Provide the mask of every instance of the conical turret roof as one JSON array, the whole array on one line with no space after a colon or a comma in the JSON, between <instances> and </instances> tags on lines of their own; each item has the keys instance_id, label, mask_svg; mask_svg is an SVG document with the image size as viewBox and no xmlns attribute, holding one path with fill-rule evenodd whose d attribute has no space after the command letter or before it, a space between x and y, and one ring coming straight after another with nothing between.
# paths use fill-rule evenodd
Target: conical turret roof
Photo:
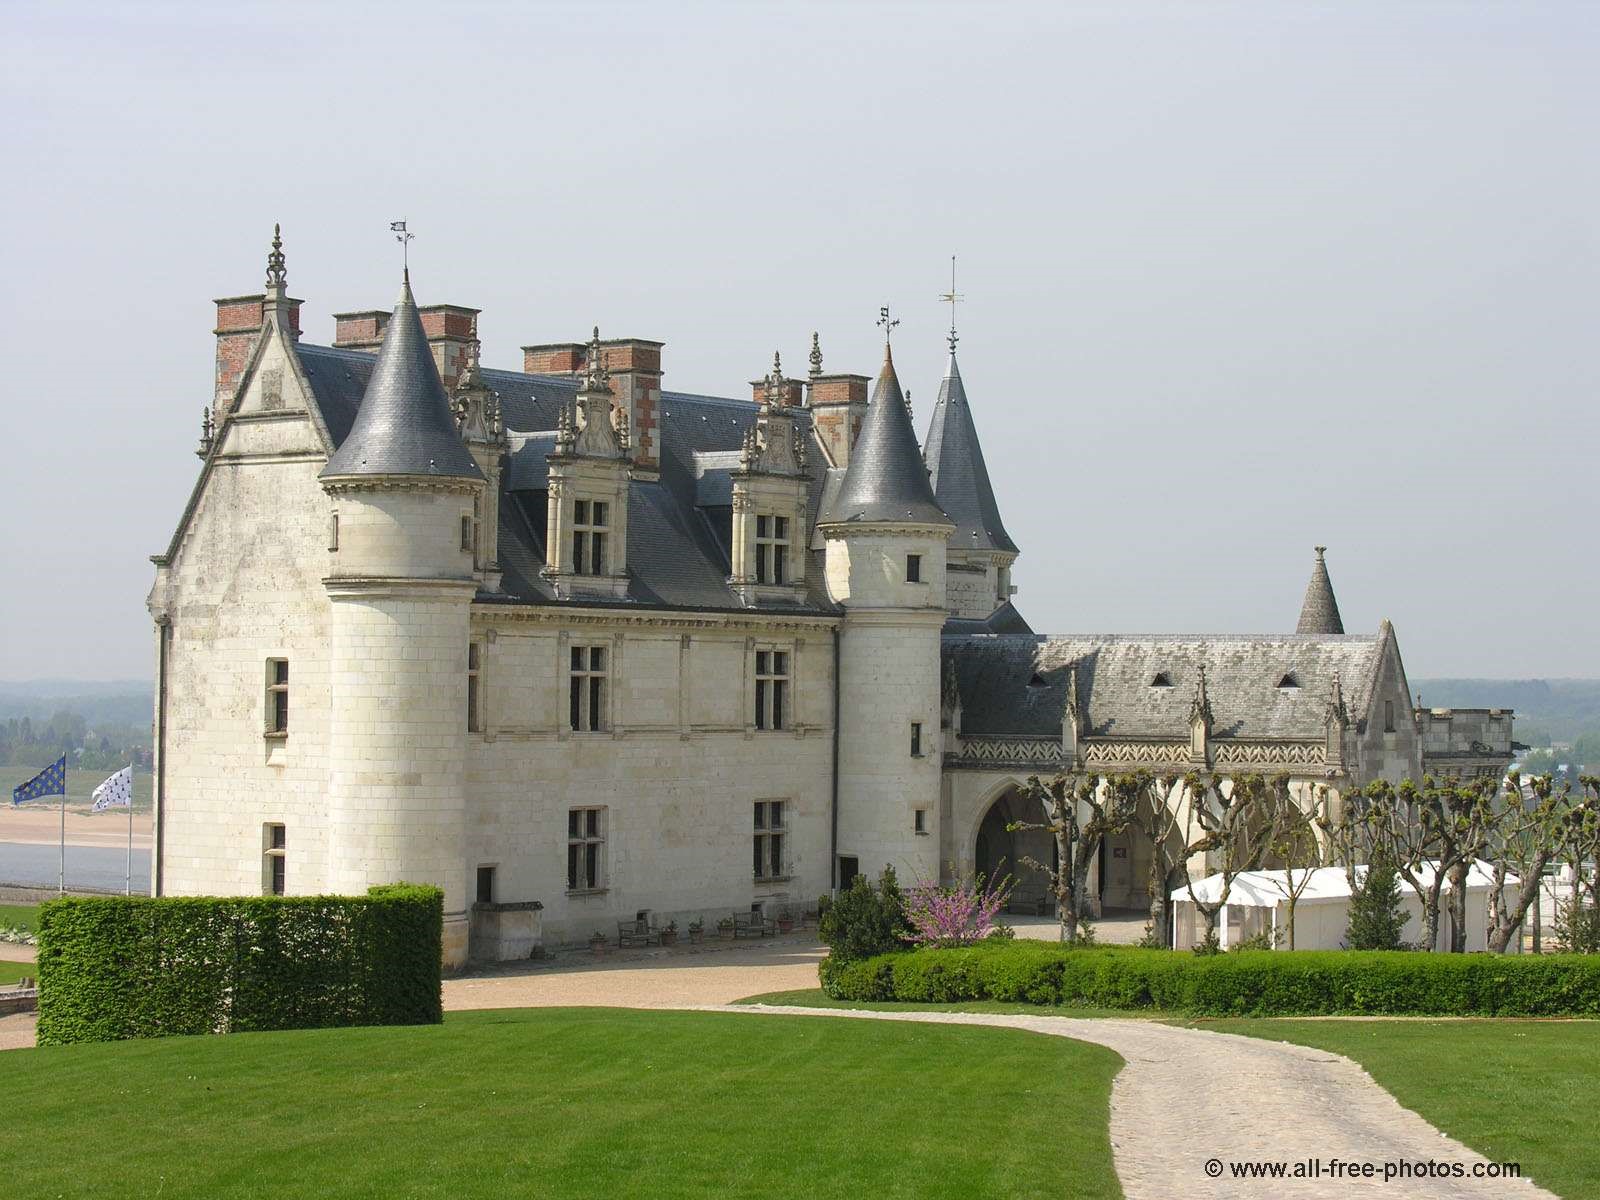
<instances>
[{"instance_id":1,"label":"conical turret roof","mask_svg":"<svg viewBox=\"0 0 1600 1200\"><path fill-rule=\"evenodd\" d=\"M887 344L884 363L851 453L843 481L825 520L831 522L950 524L933 492Z\"/></svg>"},{"instance_id":2,"label":"conical turret roof","mask_svg":"<svg viewBox=\"0 0 1600 1200\"><path fill-rule=\"evenodd\" d=\"M953 349L940 387L924 452L937 504L957 526L950 543L952 549L973 549L1018 552L1003 526Z\"/></svg>"},{"instance_id":3,"label":"conical turret roof","mask_svg":"<svg viewBox=\"0 0 1600 1200\"><path fill-rule=\"evenodd\" d=\"M323 478L368 475L393 475L451 477L480 480L484 478L457 431L447 397L418 314L407 276L399 295L353 425L320 474Z\"/></svg>"},{"instance_id":4,"label":"conical turret roof","mask_svg":"<svg viewBox=\"0 0 1600 1200\"><path fill-rule=\"evenodd\" d=\"M1345 631L1324 559L1326 547L1318 546L1316 550L1316 560L1311 578L1308 584L1296 632L1302 634L1342 635Z\"/></svg>"}]
</instances>

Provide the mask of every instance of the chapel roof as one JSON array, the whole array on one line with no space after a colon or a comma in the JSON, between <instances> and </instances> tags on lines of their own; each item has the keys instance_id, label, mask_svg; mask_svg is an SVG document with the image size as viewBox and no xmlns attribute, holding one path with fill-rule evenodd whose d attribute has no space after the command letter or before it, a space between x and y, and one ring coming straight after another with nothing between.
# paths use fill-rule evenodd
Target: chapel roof
<instances>
[{"instance_id":1,"label":"chapel roof","mask_svg":"<svg viewBox=\"0 0 1600 1200\"><path fill-rule=\"evenodd\" d=\"M949 541L951 550L995 550L1017 552L1017 548L1003 526L953 348L939 391L923 453L938 505L957 526Z\"/></svg>"},{"instance_id":2,"label":"chapel roof","mask_svg":"<svg viewBox=\"0 0 1600 1200\"><path fill-rule=\"evenodd\" d=\"M320 475L324 478L370 475L448 477L483 480L482 474L457 431L448 400L419 317L407 274L352 421Z\"/></svg>"},{"instance_id":3,"label":"chapel roof","mask_svg":"<svg viewBox=\"0 0 1600 1200\"><path fill-rule=\"evenodd\" d=\"M962 735L1059 736L1074 675L1089 737L1183 739L1188 737L1190 712L1202 668L1214 718L1213 737L1321 741L1336 676L1352 721L1366 712L1385 643L1392 637L1386 625L1378 635L1102 635L1013 637L945 636L942 651L947 671L953 671L962 709Z\"/></svg>"}]
</instances>

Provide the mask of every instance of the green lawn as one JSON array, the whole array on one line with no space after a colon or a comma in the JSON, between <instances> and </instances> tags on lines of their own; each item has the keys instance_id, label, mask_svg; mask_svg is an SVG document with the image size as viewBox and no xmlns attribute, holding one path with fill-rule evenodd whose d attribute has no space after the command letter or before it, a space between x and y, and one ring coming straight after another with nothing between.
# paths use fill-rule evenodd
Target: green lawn
<instances>
[{"instance_id":1,"label":"green lawn","mask_svg":"<svg viewBox=\"0 0 1600 1200\"><path fill-rule=\"evenodd\" d=\"M1518 1162L1537 1183L1571 1200L1600 1196L1600 1143L1594 1139L1596 1085L1600 1082L1600 1022L1515 1020L1330 1020L1244 1019L1189 1022L1196 1027L1310 1045L1355 1059L1402 1104L1491 1160Z\"/></svg>"},{"instance_id":2,"label":"green lawn","mask_svg":"<svg viewBox=\"0 0 1600 1200\"><path fill-rule=\"evenodd\" d=\"M0 986L6 986L16 983L25 976L37 979L37 968L35 964L0 960Z\"/></svg>"},{"instance_id":3,"label":"green lawn","mask_svg":"<svg viewBox=\"0 0 1600 1200\"><path fill-rule=\"evenodd\" d=\"M0 1159L8 1195L60 1197L253 1197L261 1195L405 1198L638 1197L1119 1197L1108 1139L1109 1089L1121 1059L1103 1048L1011 1030L703 1013L547 1008L450 1014L443 1026L250 1034L17 1050L3 1055L7 1092L28 1102L12 1105ZM1025 1110L1049 1115L1045 1126L1018 1118Z\"/></svg>"},{"instance_id":4,"label":"green lawn","mask_svg":"<svg viewBox=\"0 0 1600 1200\"><path fill-rule=\"evenodd\" d=\"M31 931L36 930L40 905L14 905L0 904L0 927L8 927Z\"/></svg>"},{"instance_id":5,"label":"green lawn","mask_svg":"<svg viewBox=\"0 0 1600 1200\"><path fill-rule=\"evenodd\" d=\"M1165 1019L1169 1014L1148 1010L1118 1010L1084 1006L1052 1006L1019 1002L975 1001L944 1003L920 1002L835 1000L819 988L765 993L739 999L736 1004L868 1010L873 1011L940 1011L1057 1016L1081 1018Z\"/></svg>"}]
</instances>

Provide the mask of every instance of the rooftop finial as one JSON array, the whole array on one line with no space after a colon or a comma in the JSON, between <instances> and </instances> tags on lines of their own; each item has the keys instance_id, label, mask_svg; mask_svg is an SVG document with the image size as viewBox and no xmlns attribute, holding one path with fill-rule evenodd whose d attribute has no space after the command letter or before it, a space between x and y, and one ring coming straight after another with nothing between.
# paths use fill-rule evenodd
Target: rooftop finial
<instances>
[{"instance_id":1,"label":"rooftop finial","mask_svg":"<svg viewBox=\"0 0 1600 1200\"><path fill-rule=\"evenodd\" d=\"M886 305L880 307L879 317L876 324L884 329L885 333L886 348L891 340L893 329L900 323L898 319L891 319L890 308Z\"/></svg>"},{"instance_id":2,"label":"rooftop finial","mask_svg":"<svg viewBox=\"0 0 1600 1200\"><path fill-rule=\"evenodd\" d=\"M408 231L406 220L391 221L390 228L402 246L403 258L403 275L405 282L409 283L408 243L415 236Z\"/></svg>"},{"instance_id":3,"label":"rooftop finial","mask_svg":"<svg viewBox=\"0 0 1600 1200\"><path fill-rule=\"evenodd\" d=\"M1315 546L1314 548L1317 558L1320 560L1324 558L1327 547L1325 546Z\"/></svg>"},{"instance_id":4,"label":"rooftop finial","mask_svg":"<svg viewBox=\"0 0 1600 1200\"><path fill-rule=\"evenodd\" d=\"M956 255L951 255L951 286L950 291L941 295L940 300L951 305L951 320L950 329L947 339L950 351L954 354L958 340L955 316L956 312L955 305L965 298L956 291Z\"/></svg>"},{"instance_id":5,"label":"rooftop finial","mask_svg":"<svg viewBox=\"0 0 1600 1200\"><path fill-rule=\"evenodd\" d=\"M267 264L266 283L267 288L281 289L286 286L286 272L285 259L282 249L281 226L275 222L273 238Z\"/></svg>"},{"instance_id":6,"label":"rooftop finial","mask_svg":"<svg viewBox=\"0 0 1600 1200\"><path fill-rule=\"evenodd\" d=\"M769 409L778 406L781 400L783 383L783 378L780 353L775 350L772 372L765 378L764 385L765 404Z\"/></svg>"},{"instance_id":7,"label":"rooftop finial","mask_svg":"<svg viewBox=\"0 0 1600 1200\"><path fill-rule=\"evenodd\" d=\"M586 357L583 391L602 391L609 390L609 375L603 363L597 324L593 330Z\"/></svg>"},{"instance_id":8,"label":"rooftop finial","mask_svg":"<svg viewBox=\"0 0 1600 1200\"><path fill-rule=\"evenodd\" d=\"M818 333L814 331L812 335L812 342L809 357L810 368L808 373L813 380L822 375L823 359L819 342Z\"/></svg>"}]
</instances>

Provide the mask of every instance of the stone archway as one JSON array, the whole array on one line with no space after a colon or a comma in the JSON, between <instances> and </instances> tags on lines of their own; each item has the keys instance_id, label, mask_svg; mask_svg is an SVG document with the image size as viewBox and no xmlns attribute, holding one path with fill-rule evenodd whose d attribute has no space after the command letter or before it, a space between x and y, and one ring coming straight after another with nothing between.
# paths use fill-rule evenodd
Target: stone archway
<instances>
[{"instance_id":1,"label":"stone archway","mask_svg":"<svg viewBox=\"0 0 1600 1200\"><path fill-rule=\"evenodd\" d=\"M1013 879L1012 908L1017 911L1049 911L1053 904L1048 880L1044 873L1025 866L1022 861L1026 858L1056 866L1056 844L1049 833L1037 830L1009 830L1008 826L1020 820L1035 823L1043 820L1043 814L1028 810L1025 800L1016 789L1007 788L988 806L974 833L973 861L976 872L988 880L1009 876Z\"/></svg>"}]
</instances>

